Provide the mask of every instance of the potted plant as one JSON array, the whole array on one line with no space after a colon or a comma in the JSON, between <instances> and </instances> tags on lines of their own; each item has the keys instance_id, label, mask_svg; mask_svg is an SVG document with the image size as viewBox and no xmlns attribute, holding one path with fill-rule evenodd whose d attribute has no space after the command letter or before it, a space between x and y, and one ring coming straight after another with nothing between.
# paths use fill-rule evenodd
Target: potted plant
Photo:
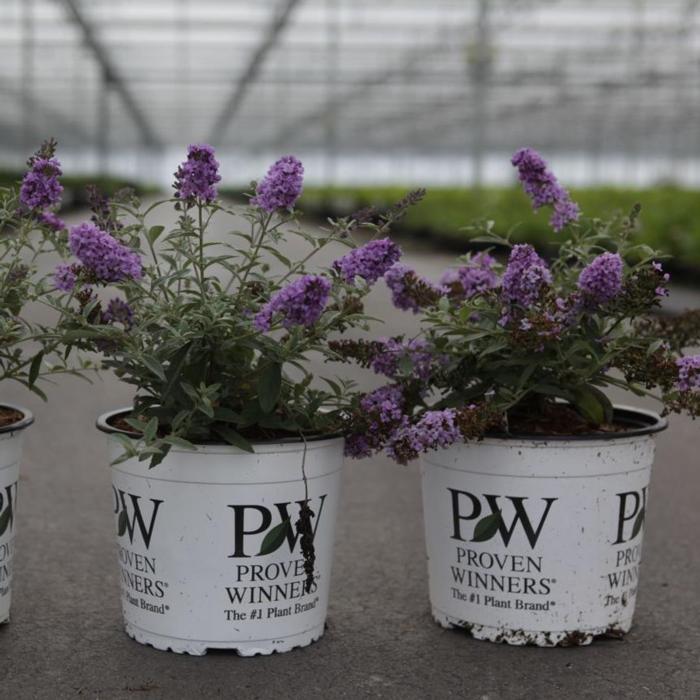
<instances>
[{"instance_id":1,"label":"potted plant","mask_svg":"<svg viewBox=\"0 0 700 700\"><path fill-rule=\"evenodd\" d=\"M700 312L694 310L674 319L648 316L667 292L668 279L657 252L634 241L639 209L610 221L582 220L576 205L536 152L524 148L512 158L534 207L552 206L551 227L569 232L549 265L529 244L515 244L495 233L492 221L481 225L480 240L493 248L466 256L436 284L398 263L384 275L397 307L425 313L422 335L411 340L337 341L334 350L392 379L390 384L356 400L354 433L348 439L348 450L357 457L382 449L402 464L423 454L421 466L432 614L441 626L463 628L479 639L546 646L587 644L600 635L620 637L630 629L634 610L655 434L667 427L665 418L644 409L613 405L605 392L609 387L660 398L665 413L685 411L694 417L700 413L700 355L683 356L684 349L700 344ZM504 266L495 257L504 248L508 257Z\"/></svg>"},{"instance_id":2,"label":"potted plant","mask_svg":"<svg viewBox=\"0 0 700 700\"><path fill-rule=\"evenodd\" d=\"M40 273L38 263L42 257L62 250L64 225L54 212L60 203L63 188L60 183L61 165L55 156L56 142L47 140L28 162L28 170L18 188L0 187L0 380L4 386L11 381L16 381L45 400L45 394L37 382L48 375L75 371L66 366L65 357L57 353L58 343L50 327L34 322L26 312L29 305L43 305L62 311L51 276ZM0 406L0 623L9 621L15 540L18 484L24 430L34 423L32 413L25 408L4 402Z\"/></svg>"},{"instance_id":3,"label":"potted plant","mask_svg":"<svg viewBox=\"0 0 700 700\"><path fill-rule=\"evenodd\" d=\"M373 227L375 239L357 248L350 235L361 224L355 219L338 220L319 232L302 227L293 208L302 190L303 165L291 155L278 160L253 190L248 207L233 208L217 198L218 164L209 145L192 146L175 174L175 197L142 210L130 197L101 206L92 221L71 228L68 241L76 260L62 271L74 300L74 315L61 326L67 344L102 353L104 366L135 387L134 405L102 416L97 425L109 438L124 618L127 633L137 641L177 652L204 654L209 648L234 649L241 655L268 654L307 645L323 635L329 591L335 517L338 505L344 438L353 389L349 381L314 378L307 359L336 360L328 339L366 323L361 301L369 289L399 257L399 249L384 234L408 204L403 202ZM176 225L169 231L151 221L163 205L176 207ZM308 270L311 259L324 249L339 256L331 266ZM95 291L110 285L121 294L107 301Z\"/></svg>"}]
</instances>

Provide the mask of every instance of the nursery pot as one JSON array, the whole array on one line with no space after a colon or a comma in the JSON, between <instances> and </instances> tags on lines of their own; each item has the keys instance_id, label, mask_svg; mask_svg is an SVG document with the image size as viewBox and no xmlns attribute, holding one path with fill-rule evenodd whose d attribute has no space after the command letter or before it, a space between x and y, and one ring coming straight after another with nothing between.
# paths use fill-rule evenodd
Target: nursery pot
<instances>
[{"instance_id":1,"label":"nursery pot","mask_svg":"<svg viewBox=\"0 0 700 700\"><path fill-rule=\"evenodd\" d=\"M118 547L122 606L126 631L135 640L162 650L201 655L209 649L231 649L243 656L283 652L312 643L323 635L328 602L336 515L338 507L344 438L307 439L306 448L301 440L287 440L254 444L255 454L222 444L204 444L195 451L173 448L160 465L149 470L147 461L129 460L112 466L113 506ZM300 536L294 528L306 496L301 463L307 478L316 559L313 583L307 591ZM111 461L122 452L108 419L129 412L123 410L105 414L98 421L98 428L108 434ZM260 554L266 534L268 551L271 539L276 539L274 552ZM289 518L292 527L273 529Z\"/></svg>"},{"instance_id":2,"label":"nursery pot","mask_svg":"<svg viewBox=\"0 0 700 700\"><path fill-rule=\"evenodd\" d=\"M16 515L19 471L24 433L24 429L31 425L34 420L33 415L27 409L3 403L2 407L13 409L23 414L22 418L14 423L0 428L0 623L9 622L11 599L11 587L15 546Z\"/></svg>"},{"instance_id":3,"label":"nursery pot","mask_svg":"<svg viewBox=\"0 0 700 700\"><path fill-rule=\"evenodd\" d=\"M653 413L624 407L615 407L615 422L626 427L622 432L568 437L491 436L477 442L460 444L423 456L421 468L432 615L441 626L462 628L478 639L521 645L560 646L588 644L597 636L622 637L631 627L636 598L650 473L654 454L654 434L666 428L666 422Z\"/></svg>"}]
</instances>

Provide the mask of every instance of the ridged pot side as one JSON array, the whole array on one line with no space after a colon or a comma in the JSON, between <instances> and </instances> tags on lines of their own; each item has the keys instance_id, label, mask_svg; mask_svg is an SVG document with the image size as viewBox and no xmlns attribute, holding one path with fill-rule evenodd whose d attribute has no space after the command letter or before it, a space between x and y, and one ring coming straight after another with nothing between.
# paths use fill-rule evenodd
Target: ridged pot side
<instances>
[{"instance_id":1,"label":"ridged pot side","mask_svg":"<svg viewBox=\"0 0 700 700\"><path fill-rule=\"evenodd\" d=\"M653 413L618 407L617 414L634 423L628 431L605 435L563 438L493 437L427 454L422 461L422 483L432 611L437 622L443 626L465 628L477 639L544 646L588 644L598 635L623 636L631 627L635 604L650 474L654 453L654 433L666 428L666 423Z\"/></svg>"},{"instance_id":2,"label":"ridged pot side","mask_svg":"<svg viewBox=\"0 0 700 700\"><path fill-rule=\"evenodd\" d=\"M327 609L344 442L342 437L307 441L256 444L254 455L227 445L204 445L195 452L174 448L161 464L149 471L144 463L134 459L112 466L113 500L122 588L122 605L127 633L140 642L177 652L204 654L209 649L231 649L244 656L286 651L312 643L323 634ZM301 540L294 527L306 494L302 473L302 461L307 480L316 558L313 584L307 591ZM264 539L281 531L276 550L260 554ZM111 461L120 454L119 443L109 436ZM274 528L287 520L292 524L286 531Z\"/></svg>"}]
</instances>

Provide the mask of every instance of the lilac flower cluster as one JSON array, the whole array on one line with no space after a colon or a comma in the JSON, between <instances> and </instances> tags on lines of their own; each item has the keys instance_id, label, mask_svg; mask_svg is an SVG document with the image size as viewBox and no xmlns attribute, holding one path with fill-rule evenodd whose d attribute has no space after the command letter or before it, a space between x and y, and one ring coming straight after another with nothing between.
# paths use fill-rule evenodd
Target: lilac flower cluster
<instances>
[{"instance_id":1,"label":"lilac flower cluster","mask_svg":"<svg viewBox=\"0 0 700 700\"><path fill-rule=\"evenodd\" d=\"M435 364L441 362L441 358L434 356L430 350L427 341L420 339L412 339L407 343L395 338L380 338L377 342L383 344L383 351L375 354L369 365L377 374L381 374L389 378L395 378L400 368L400 364L403 358L408 358L410 362L412 375L422 382L427 382L433 371Z\"/></svg>"},{"instance_id":2,"label":"lilac flower cluster","mask_svg":"<svg viewBox=\"0 0 700 700\"><path fill-rule=\"evenodd\" d=\"M548 286L552 280L551 273L545 262L541 259L532 246L528 244L520 244L513 247L502 281L502 296L505 302L519 305L526 308L538 301L544 288Z\"/></svg>"},{"instance_id":3,"label":"lilac flower cluster","mask_svg":"<svg viewBox=\"0 0 700 700\"><path fill-rule=\"evenodd\" d=\"M102 324L110 324L121 323L127 331L133 326L133 311L129 304L118 298L112 298L109 302L106 309L102 314Z\"/></svg>"},{"instance_id":4,"label":"lilac flower cluster","mask_svg":"<svg viewBox=\"0 0 700 700\"><path fill-rule=\"evenodd\" d=\"M401 249L388 238L371 241L363 246L352 250L333 263L333 267L346 282L351 282L357 277L361 277L369 284L373 284L389 270L401 258Z\"/></svg>"},{"instance_id":5,"label":"lilac flower cluster","mask_svg":"<svg viewBox=\"0 0 700 700\"><path fill-rule=\"evenodd\" d=\"M35 157L30 162L30 168L23 178L20 190L20 201L23 207L29 210L46 209L59 203L63 189L57 178L62 175L60 163L56 158Z\"/></svg>"},{"instance_id":6,"label":"lilac flower cluster","mask_svg":"<svg viewBox=\"0 0 700 700\"><path fill-rule=\"evenodd\" d=\"M363 397L360 402L360 406L366 425L366 431L362 433L356 433L349 436L346 441L345 452L349 457L360 458L368 456L383 444L387 432L392 433L400 427L406 425L408 420L404 413L404 396L399 386L389 385L377 389Z\"/></svg>"},{"instance_id":7,"label":"lilac flower cluster","mask_svg":"<svg viewBox=\"0 0 700 700\"><path fill-rule=\"evenodd\" d=\"M426 279L418 276L415 272L402 263L396 263L384 274L384 279L391 292L393 305L397 308L403 310L410 310L414 313L418 313L422 307L434 303L436 299L445 294L446 290Z\"/></svg>"},{"instance_id":8,"label":"lilac flower cluster","mask_svg":"<svg viewBox=\"0 0 700 700\"><path fill-rule=\"evenodd\" d=\"M222 177L218 174L219 164L215 157L214 150L210 145L203 144L199 145L190 145L188 149L187 160L180 164L175 174L174 188L176 197L187 202L192 202L197 199L208 203L214 200L217 195L216 183L220 181Z\"/></svg>"},{"instance_id":9,"label":"lilac flower cluster","mask_svg":"<svg viewBox=\"0 0 700 700\"><path fill-rule=\"evenodd\" d=\"M583 293L587 302L599 305L608 303L618 296L622 289L623 261L619 254L607 252L598 256L580 272L578 283L578 287Z\"/></svg>"},{"instance_id":10,"label":"lilac flower cluster","mask_svg":"<svg viewBox=\"0 0 700 700\"><path fill-rule=\"evenodd\" d=\"M96 227L93 223L86 222L72 228L69 235L69 243L71 251L80 261L87 270L100 282L109 283L117 282L127 279L140 279L142 272L142 268L139 255L122 244L108 233Z\"/></svg>"},{"instance_id":11,"label":"lilac flower cluster","mask_svg":"<svg viewBox=\"0 0 700 700\"><path fill-rule=\"evenodd\" d=\"M680 357L676 362L678 370L677 388L681 391L689 391L700 392L700 355Z\"/></svg>"},{"instance_id":12,"label":"lilac flower cluster","mask_svg":"<svg viewBox=\"0 0 700 700\"><path fill-rule=\"evenodd\" d=\"M40 224L47 226L51 230L55 232L60 232L67 229L65 222L61 219L52 211L47 210L40 213L37 217Z\"/></svg>"},{"instance_id":13,"label":"lilac flower cluster","mask_svg":"<svg viewBox=\"0 0 700 700\"><path fill-rule=\"evenodd\" d=\"M665 272L664 271L662 265L657 260L652 263L652 268L661 278L661 284L657 287L655 291L657 296L664 297L669 296L669 291L666 286L670 280L670 274Z\"/></svg>"},{"instance_id":14,"label":"lilac flower cluster","mask_svg":"<svg viewBox=\"0 0 700 700\"><path fill-rule=\"evenodd\" d=\"M65 264L59 264L55 269L53 277L56 288L61 291L70 292L75 288L78 274L77 265Z\"/></svg>"},{"instance_id":15,"label":"lilac flower cluster","mask_svg":"<svg viewBox=\"0 0 700 700\"><path fill-rule=\"evenodd\" d=\"M294 281L277 292L260 310L254 320L254 326L261 332L269 330L272 325L273 318L279 314L282 318L282 324L286 329L296 325L311 326L319 319L327 303L331 288L331 283L327 278L316 275L306 275Z\"/></svg>"},{"instance_id":16,"label":"lilac flower cluster","mask_svg":"<svg viewBox=\"0 0 700 700\"><path fill-rule=\"evenodd\" d=\"M448 447L463 437L456 423L457 411L451 408L442 410L427 411L415 425L406 425L397 430L386 449L389 456L400 463L406 463L424 451Z\"/></svg>"},{"instance_id":17,"label":"lilac flower cluster","mask_svg":"<svg viewBox=\"0 0 700 700\"><path fill-rule=\"evenodd\" d=\"M511 159L512 164L518 168L519 179L525 192L531 199L535 210L547 205L553 205L553 213L549 223L555 231L560 231L569 223L579 220L580 212L578 205L570 199L569 193L561 186L541 155L531 148L524 148L517 151Z\"/></svg>"},{"instance_id":18,"label":"lilac flower cluster","mask_svg":"<svg viewBox=\"0 0 700 700\"><path fill-rule=\"evenodd\" d=\"M257 186L256 195L250 200L251 204L269 213L273 213L279 209L291 210L294 206L302 191L304 169L302 164L295 156L289 155L281 158L270 167L266 175Z\"/></svg>"},{"instance_id":19,"label":"lilac flower cluster","mask_svg":"<svg viewBox=\"0 0 700 700\"><path fill-rule=\"evenodd\" d=\"M493 269L496 263L495 259L487 253L483 252L476 255L464 266L447 270L443 275L440 281L441 285L449 288L452 294L464 298L469 298L477 294L496 288L500 283L499 277Z\"/></svg>"}]
</instances>

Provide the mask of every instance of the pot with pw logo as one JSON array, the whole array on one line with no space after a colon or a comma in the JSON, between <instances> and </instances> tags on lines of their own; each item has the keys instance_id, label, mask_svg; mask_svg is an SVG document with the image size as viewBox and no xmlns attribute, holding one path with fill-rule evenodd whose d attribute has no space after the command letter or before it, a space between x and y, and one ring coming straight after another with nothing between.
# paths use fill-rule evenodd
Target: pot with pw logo
<instances>
[{"instance_id":1,"label":"pot with pw logo","mask_svg":"<svg viewBox=\"0 0 700 700\"><path fill-rule=\"evenodd\" d=\"M23 416L13 423L0 428L0 623L8 622L10 617L11 591L15 542L18 484L24 429L33 424L33 415L26 409L3 404L3 408L12 410Z\"/></svg>"},{"instance_id":2,"label":"pot with pw logo","mask_svg":"<svg viewBox=\"0 0 700 700\"><path fill-rule=\"evenodd\" d=\"M336 514L338 507L344 441L342 437L256 444L254 454L224 444L199 445L197 451L174 448L160 465L149 471L145 463L133 458L112 466L113 501L124 621L127 633L136 640L163 650L201 655L209 649L231 649L243 656L286 651L315 642L323 634L328 602ZM110 457L115 460L122 451L109 420L127 411L117 411L100 417L97 428L109 434ZM296 525L305 502L310 510L310 526L300 534ZM308 550L312 541L315 560L309 561Z\"/></svg>"},{"instance_id":3,"label":"pot with pw logo","mask_svg":"<svg viewBox=\"0 0 700 700\"><path fill-rule=\"evenodd\" d=\"M464 443L423 456L421 469L432 614L441 626L467 629L476 639L543 646L588 644L597 636L623 636L632 625L638 582L655 433L666 428L666 422L653 413L618 406L615 423L627 427L620 432L570 437L493 436L474 443Z\"/></svg>"}]
</instances>

